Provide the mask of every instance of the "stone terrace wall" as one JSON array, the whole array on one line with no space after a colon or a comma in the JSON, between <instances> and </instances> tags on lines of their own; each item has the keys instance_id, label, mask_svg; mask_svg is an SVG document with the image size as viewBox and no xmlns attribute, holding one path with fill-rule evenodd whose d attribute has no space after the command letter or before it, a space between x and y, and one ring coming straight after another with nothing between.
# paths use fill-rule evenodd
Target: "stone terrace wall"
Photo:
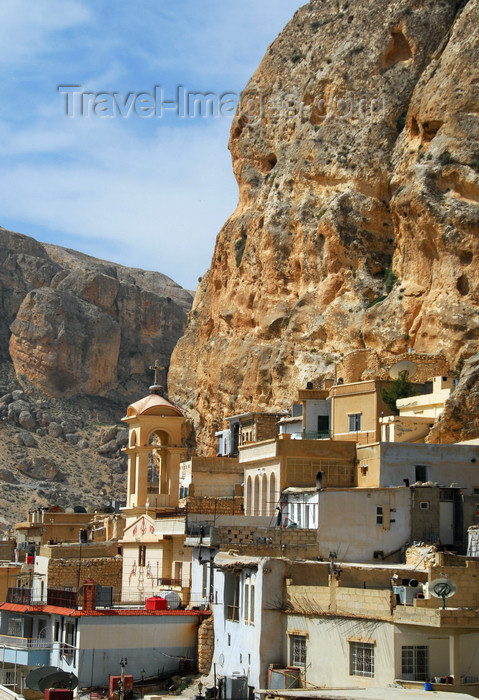
<instances>
[{"instance_id":1,"label":"stone terrace wall","mask_svg":"<svg viewBox=\"0 0 479 700\"><path fill-rule=\"evenodd\" d=\"M117 591L121 591L122 571L122 557L107 558L84 559L53 560L49 562L48 577L48 588L62 588L65 586L70 586L76 589L79 581L81 587L86 578L90 577L103 586L111 586Z\"/></svg>"},{"instance_id":2,"label":"stone terrace wall","mask_svg":"<svg viewBox=\"0 0 479 700\"><path fill-rule=\"evenodd\" d=\"M203 674L209 673L212 662L214 650L214 620L212 615L203 621L198 629L198 671Z\"/></svg>"},{"instance_id":3,"label":"stone terrace wall","mask_svg":"<svg viewBox=\"0 0 479 700\"><path fill-rule=\"evenodd\" d=\"M259 528L240 526L236 527L213 528L211 540L218 543L221 549L225 550L233 548L238 548L242 554L248 554L258 556L285 556L291 558L316 558L318 554L317 530L278 528Z\"/></svg>"},{"instance_id":4,"label":"stone terrace wall","mask_svg":"<svg viewBox=\"0 0 479 700\"><path fill-rule=\"evenodd\" d=\"M223 515L244 515L243 496L239 496L219 498L204 496L195 497L191 496L181 500L179 504L180 507L186 507L189 513L197 513Z\"/></svg>"}]
</instances>

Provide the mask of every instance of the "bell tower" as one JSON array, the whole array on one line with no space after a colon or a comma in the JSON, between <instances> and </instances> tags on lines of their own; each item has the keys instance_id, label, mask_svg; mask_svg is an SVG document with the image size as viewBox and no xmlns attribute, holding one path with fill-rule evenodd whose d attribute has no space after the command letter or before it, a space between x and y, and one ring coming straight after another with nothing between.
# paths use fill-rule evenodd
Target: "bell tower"
<instances>
[{"instance_id":1,"label":"bell tower","mask_svg":"<svg viewBox=\"0 0 479 700\"><path fill-rule=\"evenodd\" d=\"M129 425L129 438L128 447L124 449L128 456L127 506L124 510L126 516L135 516L149 510L177 508L179 498L179 471L181 456L185 453L184 436L185 418L181 410L164 397L159 375L164 369L157 360L151 368L155 374L154 383L150 388L150 394L129 406L126 415L122 420Z\"/></svg>"}]
</instances>

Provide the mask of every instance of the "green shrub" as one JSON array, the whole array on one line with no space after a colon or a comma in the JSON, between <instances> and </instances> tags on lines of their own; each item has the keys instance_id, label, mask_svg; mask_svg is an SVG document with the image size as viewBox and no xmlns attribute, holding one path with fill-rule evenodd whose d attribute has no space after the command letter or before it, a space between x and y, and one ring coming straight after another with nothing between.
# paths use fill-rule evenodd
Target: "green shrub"
<instances>
[{"instance_id":1,"label":"green shrub","mask_svg":"<svg viewBox=\"0 0 479 700\"><path fill-rule=\"evenodd\" d=\"M439 160L440 164L443 166L447 165L454 162L454 161L449 151L445 151L440 155Z\"/></svg>"},{"instance_id":2,"label":"green shrub","mask_svg":"<svg viewBox=\"0 0 479 700\"><path fill-rule=\"evenodd\" d=\"M235 243L235 253L236 265L238 268L241 263L243 256L246 244L246 237L242 237L237 239Z\"/></svg>"},{"instance_id":3,"label":"green shrub","mask_svg":"<svg viewBox=\"0 0 479 700\"><path fill-rule=\"evenodd\" d=\"M389 389L383 389L381 392L381 397L384 403L397 415L399 412L396 406L396 400L416 395L416 391L409 379L407 372L401 372Z\"/></svg>"},{"instance_id":4,"label":"green shrub","mask_svg":"<svg viewBox=\"0 0 479 700\"><path fill-rule=\"evenodd\" d=\"M383 296L382 296L377 298L368 304L368 308L370 308L381 302L387 297Z\"/></svg>"},{"instance_id":5,"label":"green shrub","mask_svg":"<svg viewBox=\"0 0 479 700\"><path fill-rule=\"evenodd\" d=\"M384 277L384 281L386 294L389 294L394 286L395 282L396 284L397 279L394 273L391 269L387 268L385 270Z\"/></svg>"}]
</instances>

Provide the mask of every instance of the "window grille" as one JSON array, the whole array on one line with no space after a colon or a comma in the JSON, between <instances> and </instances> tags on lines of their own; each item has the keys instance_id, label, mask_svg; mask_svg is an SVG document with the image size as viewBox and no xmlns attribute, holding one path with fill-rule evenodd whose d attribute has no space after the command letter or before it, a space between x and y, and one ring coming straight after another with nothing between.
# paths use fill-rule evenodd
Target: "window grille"
<instances>
[{"instance_id":1,"label":"window grille","mask_svg":"<svg viewBox=\"0 0 479 700\"><path fill-rule=\"evenodd\" d=\"M293 635L290 637L291 661L291 665L296 666L305 667L306 663L306 637L298 635Z\"/></svg>"},{"instance_id":2,"label":"window grille","mask_svg":"<svg viewBox=\"0 0 479 700\"><path fill-rule=\"evenodd\" d=\"M354 642L350 642L350 675L353 675L369 677L374 677L374 645L370 643Z\"/></svg>"},{"instance_id":3,"label":"window grille","mask_svg":"<svg viewBox=\"0 0 479 700\"><path fill-rule=\"evenodd\" d=\"M425 681L429 678L428 659L428 646L402 646L401 650L402 666L402 677L408 680Z\"/></svg>"}]
</instances>

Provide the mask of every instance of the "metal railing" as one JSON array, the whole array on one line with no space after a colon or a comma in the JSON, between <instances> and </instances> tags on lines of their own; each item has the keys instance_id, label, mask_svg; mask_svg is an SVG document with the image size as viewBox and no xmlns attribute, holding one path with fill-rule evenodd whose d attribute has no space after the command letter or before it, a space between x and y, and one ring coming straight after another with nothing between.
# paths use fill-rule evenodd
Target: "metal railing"
<instances>
[{"instance_id":1,"label":"metal railing","mask_svg":"<svg viewBox=\"0 0 479 700\"><path fill-rule=\"evenodd\" d=\"M158 578L158 585L161 586L177 586L181 587L182 585L182 579L180 578L174 578L160 577L162 578Z\"/></svg>"},{"instance_id":2,"label":"metal railing","mask_svg":"<svg viewBox=\"0 0 479 700\"><path fill-rule=\"evenodd\" d=\"M78 596L76 591L67 591L63 589L59 589L47 588L45 601L45 595L35 591L30 588L14 587L7 588L7 597L6 602L15 604L28 605L39 605L46 604L59 607L77 608Z\"/></svg>"},{"instance_id":3,"label":"metal railing","mask_svg":"<svg viewBox=\"0 0 479 700\"><path fill-rule=\"evenodd\" d=\"M48 648L52 646L51 640L39 638L27 638L8 635L0 635L0 645L19 649L44 648Z\"/></svg>"}]
</instances>

